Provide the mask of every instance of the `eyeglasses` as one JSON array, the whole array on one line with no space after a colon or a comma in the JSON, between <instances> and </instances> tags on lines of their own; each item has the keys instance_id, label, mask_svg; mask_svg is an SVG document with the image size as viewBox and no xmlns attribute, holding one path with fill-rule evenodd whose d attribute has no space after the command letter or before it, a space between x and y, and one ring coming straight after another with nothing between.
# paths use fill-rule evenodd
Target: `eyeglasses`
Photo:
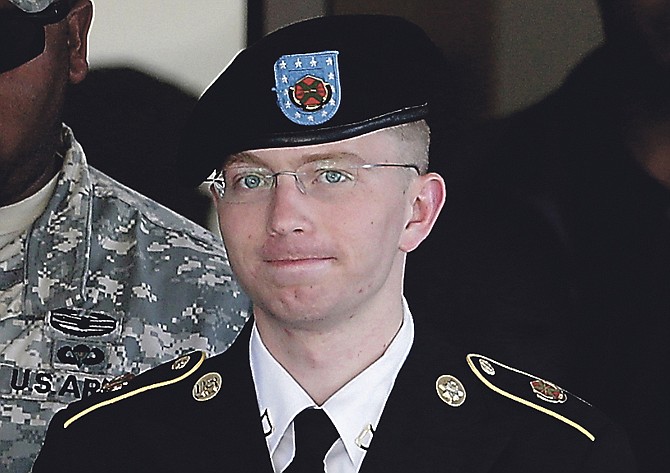
<instances>
[{"instance_id":1,"label":"eyeglasses","mask_svg":"<svg viewBox=\"0 0 670 473\"><path fill-rule=\"evenodd\" d=\"M27 13L15 8L0 10L0 74L16 68L38 56L45 50L45 37L44 26L62 21L69 12L69 6L67 1L56 1L40 13Z\"/></svg>"},{"instance_id":2,"label":"eyeglasses","mask_svg":"<svg viewBox=\"0 0 670 473\"><path fill-rule=\"evenodd\" d=\"M269 200L276 185L278 176L284 175L293 177L297 188L303 194L308 195L322 201L332 201L344 196L352 190L359 181L359 171L383 168L399 168L412 169L419 174L419 168L415 164L397 163L355 163L348 160L318 160L303 164L294 171L281 171L273 173L266 168L234 163L226 167L212 179L204 182L210 183L223 203L250 203Z\"/></svg>"}]
</instances>

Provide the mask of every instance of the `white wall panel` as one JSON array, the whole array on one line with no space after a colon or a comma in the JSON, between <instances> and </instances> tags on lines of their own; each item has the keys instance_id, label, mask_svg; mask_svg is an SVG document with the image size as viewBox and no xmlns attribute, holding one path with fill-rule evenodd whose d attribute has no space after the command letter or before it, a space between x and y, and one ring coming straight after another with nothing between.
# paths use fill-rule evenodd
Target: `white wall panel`
<instances>
[{"instance_id":1,"label":"white wall panel","mask_svg":"<svg viewBox=\"0 0 670 473\"><path fill-rule=\"evenodd\" d=\"M200 94L244 45L246 34L246 1L239 0L94 0L95 16L90 38L90 62L93 67L125 64L154 74L184 87L193 93Z\"/></svg>"}]
</instances>

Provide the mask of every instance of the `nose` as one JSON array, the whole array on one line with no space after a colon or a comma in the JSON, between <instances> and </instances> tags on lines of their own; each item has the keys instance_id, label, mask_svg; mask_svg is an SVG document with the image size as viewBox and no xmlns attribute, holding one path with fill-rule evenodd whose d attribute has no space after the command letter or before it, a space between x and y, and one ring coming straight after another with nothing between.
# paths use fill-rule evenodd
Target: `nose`
<instances>
[{"instance_id":1,"label":"nose","mask_svg":"<svg viewBox=\"0 0 670 473\"><path fill-rule=\"evenodd\" d=\"M271 202L269 206L267 222L267 230L270 235L287 235L293 233L303 233L310 230L312 223L309 217L309 201L305 197L304 188L297 175L292 173L278 173L276 177L275 187L273 193Z\"/></svg>"}]
</instances>

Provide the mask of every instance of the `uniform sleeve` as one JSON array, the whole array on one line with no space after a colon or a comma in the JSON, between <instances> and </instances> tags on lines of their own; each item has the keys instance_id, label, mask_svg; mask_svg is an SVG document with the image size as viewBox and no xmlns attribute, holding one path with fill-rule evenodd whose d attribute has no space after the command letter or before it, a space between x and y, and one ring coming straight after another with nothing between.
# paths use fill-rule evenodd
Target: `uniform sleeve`
<instances>
[{"instance_id":1,"label":"uniform sleeve","mask_svg":"<svg viewBox=\"0 0 670 473\"><path fill-rule=\"evenodd\" d=\"M83 470L79 468L86 453L81 451L81 456L71 451L70 445L76 445L76 442L68 438L69 432L63 427L66 417L67 408L58 412L50 422L44 444L32 468L32 473L44 473L48 472L55 473L66 471L70 473L76 473Z\"/></svg>"},{"instance_id":2,"label":"uniform sleeve","mask_svg":"<svg viewBox=\"0 0 670 473\"><path fill-rule=\"evenodd\" d=\"M598 473L602 472L615 473L635 473L639 471L626 433L620 428L616 426L612 426L612 428L600 434L596 441L591 454L587 458L581 471L584 473Z\"/></svg>"}]
</instances>

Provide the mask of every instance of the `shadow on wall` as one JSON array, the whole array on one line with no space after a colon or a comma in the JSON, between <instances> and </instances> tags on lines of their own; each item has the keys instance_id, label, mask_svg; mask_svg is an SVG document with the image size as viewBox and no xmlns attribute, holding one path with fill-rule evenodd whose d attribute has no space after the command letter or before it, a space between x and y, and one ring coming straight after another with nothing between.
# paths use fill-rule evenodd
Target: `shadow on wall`
<instances>
[{"instance_id":1,"label":"shadow on wall","mask_svg":"<svg viewBox=\"0 0 670 473\"><path fill-rule=\"evenodd\" d=\"M175 157L182 126L198 99L175 86L134 69L122 68L104 68L92 70L86 80L68 91L63 121L73 129L78 140L84 148L89 163L117 180L196 222L206 227L210 200L196 189L186 188L178 183L179 173L175 166Z\"/></svg>"}]
</instances>

